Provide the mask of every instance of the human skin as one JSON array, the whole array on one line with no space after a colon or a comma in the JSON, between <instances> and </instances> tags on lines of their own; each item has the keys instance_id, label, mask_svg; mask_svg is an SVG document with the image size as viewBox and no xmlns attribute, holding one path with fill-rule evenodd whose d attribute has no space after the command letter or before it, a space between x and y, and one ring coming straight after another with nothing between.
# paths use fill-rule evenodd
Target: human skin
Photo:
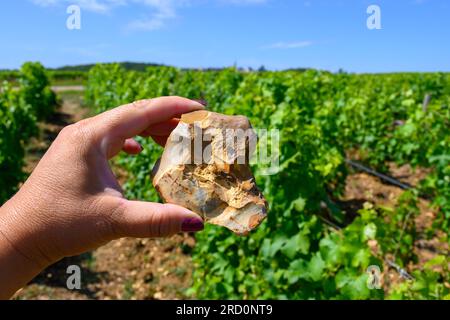
<instances>
[{"instance_id":1,"label":"human skin","mask_svg":"<svg viewBox=\"0 0 450 320\"><path fill-rule=\"evenodd\" d=\"M132 138L136 136L150 137L163 146L168 136L177 124L177 119L181 114L204 108L200 103L182 97L163 97L153 99L139 101L116 108L66 127L59 134L28 179L14 196L0 208L0 298L6 300L48 266L67 256L77 255L103 245L114 239L125 237L165 237L184 231L198 231L203 229L203 221L198 215L180 206L129 200L124 197L122 190L110 168L108 161L122 150L129 154L139 154L143 148Z\"/></svg>"}]
</instances>

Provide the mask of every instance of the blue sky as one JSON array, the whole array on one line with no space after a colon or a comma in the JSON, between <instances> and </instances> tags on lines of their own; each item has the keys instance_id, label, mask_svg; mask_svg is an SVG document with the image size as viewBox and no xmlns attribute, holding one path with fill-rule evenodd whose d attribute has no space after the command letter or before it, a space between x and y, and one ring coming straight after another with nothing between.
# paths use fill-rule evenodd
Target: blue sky
<instances>
[{"instance_id":1,"label":"blue sky","mask_svg":"<svg viewBox=\"0 0 450 320\"><path fill-rule=\"evenodd\" d=\"M266 0L17 0L0 2L0 35L1 39L0 68L18 68L24 61L39 60L49 67L96 62L127 61L153 62L184 67L221 67L235 64L241 67L257 67L263 65L270 69L281 69L295 67L309 67L335 71L341 68L351 72L434 71L450 71L450 1L446 0ZM81 9L81 30L70 30L66 29L67 7L71 4L78 4ZM381 30L370 30L366 27L367 7L373 3L381 8Z\"/></svg>"}]
</instances>

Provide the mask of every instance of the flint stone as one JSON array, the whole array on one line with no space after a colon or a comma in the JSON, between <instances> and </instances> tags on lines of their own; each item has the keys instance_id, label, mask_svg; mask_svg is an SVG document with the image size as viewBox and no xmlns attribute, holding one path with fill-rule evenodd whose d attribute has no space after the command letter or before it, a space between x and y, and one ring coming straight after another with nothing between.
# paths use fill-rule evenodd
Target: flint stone
<instances>
[{"instance_id":1,"label":"flint stone","mask_svg":"<svg viewBox=\"0 0 450 320\"><path fill-rule=\"evenodd\" d=\"M182 115L178 125L168 138L162 157L158 160L152 172L153 184L164 202L176 204L187 208L201 216L206 222L225 227L239 235L245 235L258 226L266 217L267 203L256 185L254 177L249 166L249 160L255 144L256 136L247 118L243 116L231 116L202 110ZM237 132L238 139L232 134Z\"/></svg>"}]
</instances>

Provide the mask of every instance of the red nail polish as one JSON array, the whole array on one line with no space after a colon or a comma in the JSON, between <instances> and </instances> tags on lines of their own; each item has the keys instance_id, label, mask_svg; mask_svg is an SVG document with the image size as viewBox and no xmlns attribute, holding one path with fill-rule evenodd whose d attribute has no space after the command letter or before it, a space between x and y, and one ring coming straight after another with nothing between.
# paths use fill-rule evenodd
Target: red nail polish
<instances>
[{"instance_id":1,"label":"red nail polish","mask_svg":"<svg viewBox=\"0 0 450 320\"><path fill-rule=\"evenodd\" d=\"M182 223L181 230L184 232L194 232L199 231L204 229L204 225L202 220L198 218L185 218Z\"/></svg>"}]
</instances>

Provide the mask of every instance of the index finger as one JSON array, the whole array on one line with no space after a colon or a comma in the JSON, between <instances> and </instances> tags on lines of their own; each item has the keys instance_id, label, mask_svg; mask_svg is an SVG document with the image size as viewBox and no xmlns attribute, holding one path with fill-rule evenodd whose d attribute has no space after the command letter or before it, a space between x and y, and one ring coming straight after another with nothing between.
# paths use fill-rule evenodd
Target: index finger
<instances>
[{"instance_id":1,"label":"index finger","mask_svg":"<svg viewBox=\"0 0 450 320\"><path fill-rule=\"evenodd\" d=\"M140 100L108 111L96 116L98 125L96 131L103 135L111 135L121 139L127 139L139 135L151 126L168 120L185 113L203 109L203 105L198 102L182 97L172 96L150 99Z\"/></svg>"}]
</instances>

